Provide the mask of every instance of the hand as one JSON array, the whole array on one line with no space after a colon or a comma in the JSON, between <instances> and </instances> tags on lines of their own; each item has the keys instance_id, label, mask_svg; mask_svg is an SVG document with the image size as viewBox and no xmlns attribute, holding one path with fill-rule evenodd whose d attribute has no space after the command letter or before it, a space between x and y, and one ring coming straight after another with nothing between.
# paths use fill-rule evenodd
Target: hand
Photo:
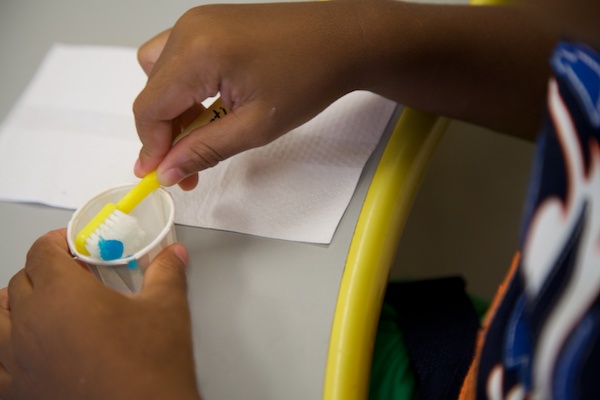
<instances>
[{"instance_id":1,"label":"hand","mask_svg":"<svg viewBox=\"0 0 600 400\"><path fill-rule=\"evenodd\" d=\"M13 277L8 288L0 292L0 398L5 399L97 399L170 398L185 399L198 398L193 361L190 317L186 294L185 266L188 254L182 245L176 244L163 251L146 270L142 291L138 294L126 296L107 288L72 258L67 247L64 230L50 232L37 240L29 251L25 268Z\"/></svg>"},{"instance_id":2,"label":"hand","mask_svg":"<svg viewBox=\"0 0 600 400\"><path fill-rule=\"evenodd\" d=\"M360 52L350 52L347 45L359 41L361 29L356 17L362 2L310 2L294 4L230 5L213 5L194 8L181 17L173 29L162 33L141 47L139 51L139 61L149 77L147 84L136 100L134 110L138 132L143 145L135 171L140 177L157 168L160 183L169 186L179 182L186 189L194 188L197 181L196 172L212 166L236 153L266 144L310 119L339 97L355 88L357 66L360 62ZM201 101L218 93L232 111L226 117L197 130L171 148L174 120L178 129L200 111L198 107Z\"/></svg>"}]
</instances>

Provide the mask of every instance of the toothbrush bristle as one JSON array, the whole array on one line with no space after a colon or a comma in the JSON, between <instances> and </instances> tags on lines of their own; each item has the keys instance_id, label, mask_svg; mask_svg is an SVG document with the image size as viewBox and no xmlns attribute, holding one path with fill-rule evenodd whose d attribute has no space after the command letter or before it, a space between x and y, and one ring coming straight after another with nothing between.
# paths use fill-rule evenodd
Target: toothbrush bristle
<instances>
[{"instance_id":1,"label":"toothbrush bristle","mask_svg":"<svg viewBox=\"0 0 600 400\"><path fill-rule=\"evenodd\" d=\"M86 248L92 258L108 261L129 256L140 250L144 246L146 234L139 222L134 216L115 210L90 236L86 242Z\"/></svg>"}]
</instances>

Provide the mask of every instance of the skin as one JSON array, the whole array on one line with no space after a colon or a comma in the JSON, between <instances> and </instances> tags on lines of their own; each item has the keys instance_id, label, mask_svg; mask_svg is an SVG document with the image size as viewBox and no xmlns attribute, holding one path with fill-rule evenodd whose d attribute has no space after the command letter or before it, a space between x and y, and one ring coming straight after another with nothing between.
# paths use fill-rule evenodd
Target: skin
<instances>
[{"instance_id":1,"label":"skin","mask_svg":"<svg viewBox=\"0 0 600 400\"><path fill-rule=\"evenodd\" d=\"M150 79L133 106L142 146L135 172L140 176L157 167L162 184L194 188L198 172L247 149L266 144L309 119L341 95L357 89L371 90L410 106L471 121L526 138L534 137L543 107L548 55L557 36L584 40L600 49L600 3L595 0L538 0L540 8L518 7L508 8L419 5L373 0L295 4L205 6L189 10L171 30L161 33L140 48L139 60ZM190 321L184 270L188 255L181 244L166 249L148 268L141 293L126 297L103 286L70 257L63 230L44 235L31 247L25 268L12 279L8 288L0 292L0 399L65 399L198 398L193 364ZM218 92L233 111L227 117L194 132L171 149L170 142L177 132L203 110L199 102Z\"/></svg>"},{"instance_id":2,"label":"skin","mask_svg":"<svg viewBox=\"0 0 600 400\"><path fill-rule=\"evenodd\" d=\"M180 182L185 189L193 188L197 180L196 173L242 151L266 144L313 117L342 95L357 89L370 90L408 106L473 122L531 139L541 119L547 72L547 60L557 35L538 20L528 7L509 8L429 5L377 0L373 1L345 1L250 5L212 5L195 8L183 15L171 30L163 33L141 47L138 58L149 75L148 83L135 102L133 108L142 147L135 171L140 177L157 168L160 183L167 186ZM192 114L202 100L219 93L232 112L226 118L199 129L171 148L173 120Z\"/></svg>"},{"instance_id":3,"label":"skin","mask_svg":"<svg viewBox=\"0 0 600 400\"><path fill-rule=\"evenodd\" d=\"M543 19L553 26L557 26L561 36L567 40L583 42L600 52L600 30L598 23L600 16L600 3L592 0L534 0L533 3L541 9L543 13Z\"/></svg>"},{"instance_id":4,"label":"skin","mask_svg":"<svg viewBox=\"0 0 600 400\"><path fill-rule=\"evenodd\" d=\"M64 229L47 233L36 241L29 251L24 269L12 278L8 288L0 292L0 398L5 399L163 399L167 398L198 399L192 352L191 326L186 293L185 267L188 257L185 248L180 244L173 245L161 253L148 268L141 293L131 296L125 296L106 287L73 259L68 249Z\"/></svg>"}]
</instances>

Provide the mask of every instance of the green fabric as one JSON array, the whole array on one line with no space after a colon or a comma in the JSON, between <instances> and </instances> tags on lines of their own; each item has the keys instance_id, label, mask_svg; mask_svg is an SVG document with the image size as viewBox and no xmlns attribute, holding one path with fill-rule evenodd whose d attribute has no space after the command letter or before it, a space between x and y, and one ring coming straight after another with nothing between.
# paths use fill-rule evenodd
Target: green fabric
<instances>
[{"instance_id":1,"label":"green fabric","mask_svg":"<svg viewBox=\"0 0 600 400\"><path fill-rule=\"evenodd\" d=\"M469 295L471 302L473 305L479 317L480 321L483 321L488 310L491 304L491 302L487 300L479 298L475 296L471 295Z\"/></svg>"},{"instance_id":2,"label":"green fabric","mask_svg":"<svg viewBox=\"0 0 600 400\"><path fill-rule=\"evenodd\" d=\"M369 392L369 400L393 400L416 399L416 384L402 334L397 325L397 317L395 309L390 304L384 303L382 309L374 347Z\"/></svg>"},{"instance_id":3,"label":"green fabric","mask_svg":"<svg viewBox=\"0 0 600 400\"><path fill-rule=\"evenodd\" d=\"M417 399L417 391L416 382L402 333L398 327L396 310L391 304L383 303L374 347L369 389L369 400L412 400ZM473 296L469 296L479 317L483 319L490 304L488 301Z\"/></svg>"}]
</instances>

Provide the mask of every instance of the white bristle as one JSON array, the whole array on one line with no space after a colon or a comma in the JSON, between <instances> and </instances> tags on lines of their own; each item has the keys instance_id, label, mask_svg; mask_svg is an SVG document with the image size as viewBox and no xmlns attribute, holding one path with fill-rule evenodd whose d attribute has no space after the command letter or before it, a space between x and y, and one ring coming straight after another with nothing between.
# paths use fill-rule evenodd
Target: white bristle
<instances>
[{"instance_id":1,"label":"white bristle","mask_svg":"<svg viewBox=\"0 0 600 400\"><path fill-rule=\"evenodd\" d=\"M138 221L134 216L115 210L86 241L86 247L91 257L102 260L101 251L99 244L102 239L106 241L111 240L115 240L120 241L123 245L123 257L129 256L140 250L145 245L146 233L140 225Z\"/></svg>"}]
</instances>

